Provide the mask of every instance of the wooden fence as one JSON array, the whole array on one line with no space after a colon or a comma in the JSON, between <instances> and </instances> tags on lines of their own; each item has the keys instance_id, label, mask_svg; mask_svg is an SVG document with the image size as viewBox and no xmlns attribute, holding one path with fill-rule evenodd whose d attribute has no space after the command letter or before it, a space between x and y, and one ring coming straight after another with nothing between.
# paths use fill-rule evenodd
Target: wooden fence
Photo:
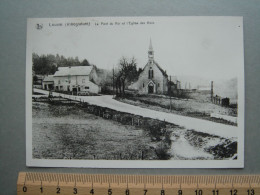
<instances>
[{"instance_id":1,"label":"wooden fence","mask_svg":"<svg viewBox=\"0 0 260 195\"><path fill-rule=\"evenodd\" d=\"M213 96L211 100L212 102L213 103L219 105L228 107L230 104L230 99L226 97L227 98L223 98L217 95L215 96Z\"/></svg>"}]
</instances>

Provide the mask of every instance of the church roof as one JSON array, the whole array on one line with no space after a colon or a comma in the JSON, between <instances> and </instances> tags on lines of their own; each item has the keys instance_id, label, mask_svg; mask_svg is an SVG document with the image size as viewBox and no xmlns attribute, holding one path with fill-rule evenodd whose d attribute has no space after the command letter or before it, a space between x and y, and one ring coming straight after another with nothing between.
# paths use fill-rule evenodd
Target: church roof
<instances>
[{"instance_id":1,"label":"church roof","mask_svg":"<svg viewBox=\"0 0 260 195\"><path fill-rule=\"evenodd\" d=\"M163 70L157 62L153 61L153 65L154 63L165 77L168 77L167 73L165 73L167 72ZM146 65L146 66L149 65L149 61ZM144 67L143 71L145 69Z\"/></svg>"},{"instance_id":2,"label":"church roof","mask_svg":"<svg viewBox=\"0 0 260 195\"><path fill-rule=\"evenodd\" d=\"M73 76L85 75L85 76L89 75L93 67L94 66L74 66L70 67L60 67L59 66L58 71L55 72L54 76L65 76L72 75L70 76L74 75Z\"/></svg>"},{"instance_id":3,"label":"church roof","mask_svg":"<svg viewBox=\"0 0 260 195\"><path fill-rule=\"evenodd\" d=\"M168 76L166 72L166 71L163 70L157 62L153 61L153 62L158 68L162 73L164 76L168 77ZM147 66L149 63L148 61Z\"/></svg>"}]
</instances>

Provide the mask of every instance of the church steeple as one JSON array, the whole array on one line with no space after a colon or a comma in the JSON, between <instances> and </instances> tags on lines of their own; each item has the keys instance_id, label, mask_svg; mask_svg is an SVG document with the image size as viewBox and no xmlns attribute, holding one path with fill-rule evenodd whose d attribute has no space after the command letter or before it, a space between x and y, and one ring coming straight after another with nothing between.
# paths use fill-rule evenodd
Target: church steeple
<instances>
[{"instance_id":1,"label":"church steeple","mask_svg":"<svg viewBox=\"0 0 260 195\"><path fill-rule=\"evenodd\" d=\"M148 51L148 59L150 63L152 63L154 59L154 53L152 45L152 42L150 38L150 43Z\"/></svg>"},{"instance_id":2,"label":"church steeple","mask_svg":"<svg viewBox=\"0 0 260 195\"><path fill-rule=\"evenodd\" d=\"M152 51L153 51L152 42L150 37L150 41L149 50Z\"/></svg>"}]
</instances>

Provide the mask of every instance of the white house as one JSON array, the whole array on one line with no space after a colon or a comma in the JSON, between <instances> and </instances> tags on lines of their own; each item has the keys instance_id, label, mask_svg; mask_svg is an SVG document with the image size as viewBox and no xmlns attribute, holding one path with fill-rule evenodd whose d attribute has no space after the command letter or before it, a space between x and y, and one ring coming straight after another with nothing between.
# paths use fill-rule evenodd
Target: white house
<instances>
[{"instance_id":1,"label":"white house","mask_svg":"<svg viewBox=\"0 0 260 195\"><path fill-rule=\"evenodd\" d=\"M71 67L59 67L58 69L53 76L54 82L54 89L57 91L67 91L72 92L73 95L79 95L85 93L98 93L101 91L101 87L94 82L97 78L96 67L94 66L73 66Z\"/></svg>"}]
</instances>

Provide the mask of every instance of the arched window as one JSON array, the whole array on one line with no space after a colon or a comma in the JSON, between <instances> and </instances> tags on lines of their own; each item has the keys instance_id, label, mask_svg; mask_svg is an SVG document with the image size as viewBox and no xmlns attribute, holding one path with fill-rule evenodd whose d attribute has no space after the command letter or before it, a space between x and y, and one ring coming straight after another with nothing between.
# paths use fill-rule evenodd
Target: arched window
<instances>
[{"instance_id":1,"label":"arched window","mask_svg":"<svg viewBox=\"0 0 260 195\"><path fill-rule=\"evenodd\" d=\"M151 66L148 73L148 79L152 79L153 77L153 71Z\"/></svg>"}]
</instances>

